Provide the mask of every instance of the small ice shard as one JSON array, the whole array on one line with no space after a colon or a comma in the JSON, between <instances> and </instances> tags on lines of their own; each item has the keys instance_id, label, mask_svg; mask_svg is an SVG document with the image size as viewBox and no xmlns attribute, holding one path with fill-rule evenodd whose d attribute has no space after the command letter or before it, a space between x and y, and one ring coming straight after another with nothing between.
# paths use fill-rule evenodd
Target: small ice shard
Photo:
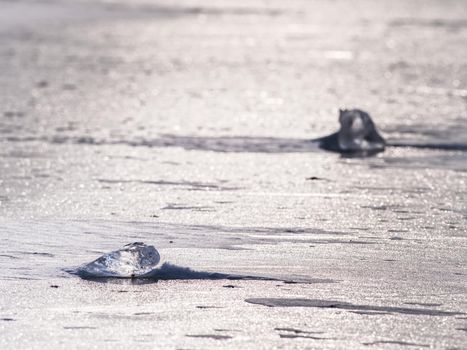
<instances>
[{"instance_id":1,"label":"small ice shard","mask_svg":"<svg viewBox=\"0 0 467 350\"><path fill-rule=\"evenodd\" d=\"M366 153L373 154L385 150L386 142L376 129L376 127L369 114L359 109L345 109L339 111L339 116L340 130L335 133L317 140L320 147L326 150L344 153Z\"/></svg>"},{"instance_id":2,"label":"small ice shard","mask_svg":"<svg viewBox=\"0 0 467 350\"><path fill-rule=\"evenodd\" d=\"M137 242L126 245L121 249L107 253L90 263L83 265L76 270L77 274L83 277L103 277L130 278L139 277L155 269L160 260L160 255L154 246L147 245L141 242Z\"/></svg>"}]
</instances>

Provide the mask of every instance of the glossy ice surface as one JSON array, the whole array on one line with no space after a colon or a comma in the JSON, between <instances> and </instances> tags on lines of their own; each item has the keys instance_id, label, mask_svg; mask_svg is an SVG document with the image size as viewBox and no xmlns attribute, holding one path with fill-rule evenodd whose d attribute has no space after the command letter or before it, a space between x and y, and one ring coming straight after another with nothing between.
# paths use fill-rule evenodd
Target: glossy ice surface
<instances>
[{"instance_id":1,"label":"glossy ice surface","mask_svg":"<svg viewBox=\"0 0 467 350\"><path fill-rule=\"evenodd\" d=\"M465 0L376 0L236 0L105 0L0 1L0 349L322 349L466 349L467 128L467 8ZM174 264L158 271L164 279L148 284L84 280L63 270L91 261L130 242L144 242L157 248L162 260ZM338 108L359 108L369 112L388 144L434 146L430 147L391 147L371 158L349 157L319 149L309 141L338 131ZM227 280L214 277L233 275L271 277L281 280ZM189 276L203 279L170 279Z\"/></svg>"}]
</instances>

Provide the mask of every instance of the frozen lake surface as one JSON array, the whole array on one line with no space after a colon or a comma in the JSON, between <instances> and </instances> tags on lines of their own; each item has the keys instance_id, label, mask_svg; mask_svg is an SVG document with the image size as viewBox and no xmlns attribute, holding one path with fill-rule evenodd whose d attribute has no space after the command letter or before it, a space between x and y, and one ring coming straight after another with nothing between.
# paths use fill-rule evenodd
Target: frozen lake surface
<instances>
[{"instance_id":1,"label":"frozen lake surface","mask_svg":"<svg viewBox=\"0 0 467 350\"><path fill-rule=\"evenodd\" d=\"M0 1L0 326L0 349L82 348L203 349L209 348L364 349L464 349L467 342L467 62L467 7L465 1L258 1L196 0L168 1ZM108 281L85 280L65 272L134 241L154 245L165 262L205 273L266 277L272 280L164 280L141 283L125 279ZM310 141L338 130L338 108L359 108L369 111L381 134L394 146L373 157L347 157L317 149Z\"/></svg>"}]
</instances>

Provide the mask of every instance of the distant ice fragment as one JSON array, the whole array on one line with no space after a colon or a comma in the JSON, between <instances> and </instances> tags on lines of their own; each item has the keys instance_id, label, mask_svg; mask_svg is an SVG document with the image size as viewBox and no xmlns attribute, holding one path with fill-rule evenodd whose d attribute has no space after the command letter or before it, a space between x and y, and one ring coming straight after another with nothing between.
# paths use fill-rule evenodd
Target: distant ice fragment
<instances>
[{"instance_id":1,"label":"distant ice fragment","mask_svg":"<svg viewBox=\"0 0 467 350\"><path fill-rule=\"evenodd\" d=\"M368 113L358 109L345 109L339 111L339 116L340 130L333 134L317 140L322 149L343 153L359 153L363 155L369 155L384 151L386 145L386 141L379 133L373 121Z\"/></svg>"},{"instance_id":2,"label":"distant ice fragment","mask_svg":"<svg viewBox=\"0 0 467 350\"><path fill-rule=\"evenodd\" d=\"M351 110L340 110L339 123L340 121L341 127L338 136L339 147L343 150L352 151L362 151L369 150L382 151L385 147L385 141L378 132L374 123L368 113L357 109Z\"/></svg>"},{"instance_id":3,"label":"distant ice fragment","mask_svg":"<svg viewBox=\"0 0 467 350\"><path fill-rule=\"evenodd\" d=\"M139 277L155 269L160 260L160 255L154 246L147 245L141 242L137 242L126 245L121 249L107 253L92 262L78 268L77 273L83 277L107 277L128 278Z\"/></svg>"}]
</instances>

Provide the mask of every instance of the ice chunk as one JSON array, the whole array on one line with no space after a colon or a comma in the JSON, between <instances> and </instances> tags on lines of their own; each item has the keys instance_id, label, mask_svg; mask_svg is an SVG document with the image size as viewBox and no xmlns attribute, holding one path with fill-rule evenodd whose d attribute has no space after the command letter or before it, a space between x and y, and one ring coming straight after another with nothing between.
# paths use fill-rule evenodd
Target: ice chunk
<instances>
[{"instance_id":1,"label":"ice chunk","mask_svg":"<svg viewBox=\"0 0 467 350\"><path fill-rule=\"evenodd\" d=\"M250 280L279 281L290 282L290 280L285 280L268 277L245 275L228 274L213 272L192 270L191 268L174 265L166 262L159 266L160 256L155 247L141 242L137 242L126 245L121 249L110 252L87 264L81 266L76 269L72 269L64 270L70 273L78 275L84 279L97 280L105 282L116 279L131 279L131 283L139 283L136 281L180 280L206 279L211 280L227 279L232 280Z\"/></svg>"},{"instance_id":2,"label":"ice chunk","mask_svg":"<svg viewBox=\"0 0 467 350\"><path fill-rule=\"evenodd\" d=\"M107 253L92 262L78 268L77 273L83 277L106 277L129 278L141 276L155 269L160 260L160 255L154 246L147 245L141 242L137 242L126 245L121 249Z\"/></svg>"},{"instance_id":3,"label":"ice chunk","mask_svg":"<svg viewBox=\"0 0 467 350\"><path fill-rule=\"evenodd\" d=\"M345 151L361 151L384 150L385 146L385 141L378 132L374 123L368 113L357 109L350 110L340 110L339 120L341 127L338 133L338 138L339 148Z\"/></svg>"},{"instance_id":4,"label":"ice chunk","mask_svg":"<svg viewBox=\"0 0 467 350\"><path fill-rule=\"evenodd\" d=\"M358 109L340 110L339 115L340 130L333 134L316 140L321 148L331 151L343 153L357 153L360 155L371 155L383 151L386 146L386 141L379 133L373 121L368 113Z\"/></svg>"}]
</instances>

